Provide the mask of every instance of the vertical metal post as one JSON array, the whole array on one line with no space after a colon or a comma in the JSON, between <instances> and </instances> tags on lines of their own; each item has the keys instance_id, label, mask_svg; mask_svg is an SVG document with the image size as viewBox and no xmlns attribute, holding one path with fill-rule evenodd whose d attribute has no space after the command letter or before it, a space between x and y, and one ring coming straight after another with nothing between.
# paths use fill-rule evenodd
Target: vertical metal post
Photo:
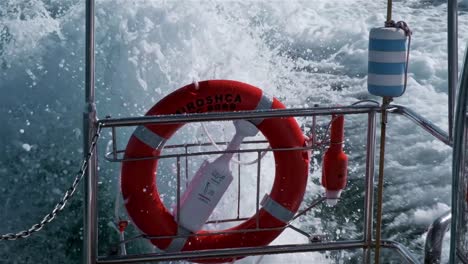
<instances>
[{"instance_id":1,"label":"vertical metal post","mask_svg":"<svg viewBox=\"0 0 468 264\"><path fill-rule=\"evenodd\" d=\"M86 70L85 82L86 102L88 107L92 107L93 109L87 109L88 113L92 110L95 112L95 58L94 54L95 46L95 40L94 36L95 32L95 4L94 0L86 0L86 52L85 50Z\"/></svg>"},{"instance_id":2,"label":"vertical metal post","mask_svg":"<svg viewBox=\"0 0 468 264\"><path fill-rule=\"evenodd\" d=\"M185 149L185 189L189 188L188 187L189 181L189 173L188 156L188 147L186 143L184 147Z\"/></svg>"},{"instance_id":3,"label":"vertical metal post","mask_svg":"<svg viewBox=\"0 0 468 264\"><path fill-rule=\"evenodd\" d=\"M370 263L371 257L372 240L373 224L373 197L375 161L376 137L376 115L375 111L371 111L368 115L367 139L366 154L366 167L365 184L366 188L365 193L364 216L364 241L366 246L364 250L364 263Z\"/></svg>"},{"instance_id":4,"label":"vertical metal post","mask_svg":"<svg viewBox=\"0 0 468 264\"><path fill-rule=\"evenodd\" d=\"M256 194L256 227L257 229L260 227L259 222L259 210L260 202L259 198L260 188L261 168L261 151L258 151L257 154L257 174L256 189L257 187Z\"/></svg>"},{"instance_id":5,"label":"vertical metal post","mask_svg":"<svg viewBox=\"0 0 468 264\"><path fill-rule=\"evenodd\" d=\"M458 245L459 238L463 236L463 229L462 224L464 221L465 196L465 165L466 131L466 116L468 93L468 57L466 52L465 56L460 85L456 110L455 122L453 138L453 150L452 173L452 205L451 212L452 216L450 246L450 259L449 263L457 263L457 257L456 253Z\"/></svg>"},{"instance_id":6,"label":"vertical metal post","mask_svg":"<svg viewBox=\"0 0 468 264\"><path fill-rule=\"evenodd\" d=\"M458 78L458 21L458 7L457 0L448 0L448 10L447 8L448 16L448 129L449 141L452 142L453 140L453 130L455 101L457 92Z\"/></svg>"},{"instance_id":7,"label":"vertical metal post","mask_svg":"<svg viewBox=\"0 0 468 264\"><path fill-rule=\"evenodd\" d=\"M237 167L238 173L237 177L238 181L237 190L237 217L235 218L239 219L240 217L240 208L241 190L241 157L240 153L237 153L237 160L239 161L237 165L238 165Z\"/></svg>"},{"instance_id":8,"label":"vertical metal post","mask_svg":"<svg viewBox=\"0 0 468 264\"><path fill-rule=\"evenodd\" d=\"M378 188L377 195L377 204L376 227L376 232L375 253L374 260L375 264L379 264L380 258L381 239L382 231L383 207L384 178L385 158L386 131L388 115L387 108L391 102L393 98L384 96L382 100L381 111L380 147L379 162Z\"/></svg>"},{"instance_id":9,"label":"vertical metal post","mask_svg":"<svg viewBox=\"0 0 468 264\"><path fill-rule=\"evenodd\" d=\"M112 136L112 147L113 157L116 161L118 157L117 149L116 132L116 128L114 127L113 126L111 130Z\"/></svg>"},{"instance_id":10,"label":"vertical metal post","mask_svg":"<svg viewBox=\"0 0 468 264\"><path fill-rule=\"evenodd\" d=\"M177 170L177 176L176 189L177 187L176 194L177 202L176 206L177 210L177 214L176 219L177 223L180 223L180 210L181 188L181 182L180 175L181 169L180 160L180 156L177 156L176 160Z\"/></svg>"},{"instance_id":11,"label":"vertical metal post","mask_svg":"<svg viewBox=\"0 0 468 264\"><path fill-rule=\"evenodd\" d=\"M94 67L95 63L94 58L94 0L86 0L86 68L85 85L86 107L84 115L84 155L90 147L92 138L96 131L97 119L95 101ZM89 164L85 177L84 226L83 263L90 264L96 262L97 254L97 181L97 157L95 149Z\"/></svg>"}]
</instances>

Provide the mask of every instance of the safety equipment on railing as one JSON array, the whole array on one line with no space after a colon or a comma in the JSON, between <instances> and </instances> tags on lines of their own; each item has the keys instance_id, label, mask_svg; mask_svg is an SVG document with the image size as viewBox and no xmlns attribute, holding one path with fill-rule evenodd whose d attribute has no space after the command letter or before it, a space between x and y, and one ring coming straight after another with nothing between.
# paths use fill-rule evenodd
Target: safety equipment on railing
<instances>
[{"instance_id":1,"label":"safety equipment on railing","mask_svg":"<svg viewBox=\"0 0 468 264\"><path fill-rule=\"evenodd\" d=\"M343 152L344 134L344 116L342 115L337 116L333 115L332 117L330 143L329 146L323 157L322 174L322 184L326 191L325 195L327 204L331 206L335 206L340 196L342 191L345 187L347 182L347 176L348 156Z\"/></svg>"},{"instance_id":2,"label":"safety equipment on railing","mask_svg":"<svg viewBox=\"0 0 468 264\"><path fill-rule=\"evenodd\" d=\"M92 138L90 147L86 155L81 164L80 170L78 172L71 186L65 193L61 200L57 203L51 213L47 214L39 223L32 226L28 229L15 233L11 233L5 234L0 236L0 241L5 240L16 240L26 238L39 231L47 224L53 221L58 213L62 211L65 207L67 203L74 195L79 184L84 177L88 168L90 159L93 157L94 151L98 140L100 136L101 129L100 125L98 125L95 133Z\"/></svg>"},{"instance_id":3,"label":"safety equipment on railing","mask_svg":"<svg viewBox=\"0 0 468 264\"><path fill-rule=\"evenodd\" d=\"M384 97L397 97L403 95L406 89L407 81L407 76L411 38L411 31L405 22L401 21L396 23L390 20L385 27L375 28L371 29L369 39L368 80L368 92L374 95Z\"/></svg>"},{"instance_id":4,"label":"safety equipment on railing","mask_svg":"<svg viewBox=\"0 0 468 264\"><path fill-rule=\"evenodd\" d=\"M208 219L233 180L233 177L230 168L230 163L236 150L239 150L244 138L254 136L258 133L258 129L254 125L247 121L243 120L236 120L234 123L236 129L236 133L226 149L226 152L220 156L211 163L206 160L195 174L181 199L179 208L175 207L173 211L176 218L181 226L193 232L199 231Z\"/></svg>"},{"instance_id":5,"label":"safety equipment on railing","mask_svg":"<svg viewBox=\"0 0 468 264\"><path fill-rule=\"evenodd\" d=\"M195 234L179 225L176 219L162 203L156 184L155 174L157 167L157 159L124 161L122 165L121 188L127 211L133 222L144 234L152 237L151 242L160 249L167 251L182 251L260 246L267 245L278 236L297 211L303 198L307 182L309 163L307 151L299 150L274 151L275 148L296 148L305 146L305 137L293 116L286 118L259 118L248 120L260 130L269 142L274 154L276 174L272 190L265 198L257 214L235 227L220 231L200 231ZM255 110L282 109L286 107L275 98L268 97L259 88L240 82L224 80L213 80L198 82L198 87L192 84L179 89L164 98L153 107L146 115L158 115L192 113L242 111ZM129 159L149 156L158 157L165 143L183 124L155 124L137 127L130 139L125 151L125 158ZM217 262L229 261L233 259L202 259L197 262Z\"/></svg>"},{"instance_id":6,"label":"safety equipment on railing","mask_svg":"<svg viewBox=\"0 0 468 264\"><path fill-rule=\"evenodd\" d=\"M374 258L376 264L379 264L380 255L380 251L382 219L384 166L385 146L387 115L387 109L393 97L397 97L403 95L406 90L411 39L412 32L405 21L400 21L395 23L392 19L392 0L387 0L387 19L384 27L371 29L369 40L368 84L368 89L369 93L382 97L381 116L380 156L379 169L379 178L377 198L376 244Z\"/></svg>"}]
</instances>

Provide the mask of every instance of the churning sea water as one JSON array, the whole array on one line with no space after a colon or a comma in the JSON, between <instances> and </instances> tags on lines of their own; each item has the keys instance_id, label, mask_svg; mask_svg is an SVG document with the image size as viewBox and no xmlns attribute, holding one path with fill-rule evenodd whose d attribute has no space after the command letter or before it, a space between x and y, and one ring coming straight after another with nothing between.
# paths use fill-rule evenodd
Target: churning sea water
<instances>
[{"instance_id":1,"label":"churning sea water","mask_svg":"<svg viewBox=\"0 0 468 264\"><path fill-rule=\"evenodd\" d=\"M374 98L367 93L366 83L368 31L373 27L381 26L385 20L386 2L357 0L277 1L245 1L97 0L96 25L96 81L98 114L102 118L109 114L115 117L142 116L153 104L170 92L194 80L215 79L233 79L252 84L279 98L289 107L305 107L315 105L345 105L361 99ZM82 155L82 113L84 109L84 0L2 0L0 4L0 144L0 233L15 232L38 222L50 211L72 181ZM406 244L417 255L422 256L426 228L437 217L450 208L451 150L405 119L391 116L389 123L384 204L384 237ZM410 107L443 128L447 127L447 93L446 2L438 0L412 0L394 2L394 19L407 21L413 31L407 94L394 102ZM352 117L346 120L346 151L351 155L348 187L336 209L320 205L297 223L303 229L314 233L327 234L330 239L358 238L362 230L364 166L366 121L364 117ZM0 243L0 263L81 263L83 191L80 191L56 220L39 233L25 240ZM119 182L119 165L102 161L100 168L99 225L100 253L105 254L117 240L117 234L109 224L116 215L125 216L123 209L115 213L114 204ZM246 258L242 263L310 263L312 258L318 263L357 263L361 260L359 252L328 252ZM459 18L460 58L468 39L467 3L462 1ZM319 182L320 167L311 173L305 201L310 202L322 192ZM166 192L163 197L169 205L175 194L170 175L159 179ZM243 194L251 193L255 177L247 176L256 169L247 167L243 172ZM305 242L296 233L287 231L273 243ZM195 126L197 133L193 134L187 129L182 131L173 141L203 138L200 128ZM272 166L264 165L262 192L267 192L271 184ZM227 195L215 213L218 217L229 211L232 195ZM141 241L129 246L130 253L153 249L147 243ZM223 130L231 132L232 126L209 125L215 136L224 137ZM251 214L255 199L245 198L245 215ZM98 146L104 151L110 138L106 130ZM160 173L169 175L171 164L161 165ZM129 131L124 131L119 148L124 146ZM261 164L273 164L272 158L267 156ZM320 164L320 155L316 154L316 163ZM297 120L307 128L307 121ZM200 162L194 160L193 171Z\"/></svg>"}]
</instances>

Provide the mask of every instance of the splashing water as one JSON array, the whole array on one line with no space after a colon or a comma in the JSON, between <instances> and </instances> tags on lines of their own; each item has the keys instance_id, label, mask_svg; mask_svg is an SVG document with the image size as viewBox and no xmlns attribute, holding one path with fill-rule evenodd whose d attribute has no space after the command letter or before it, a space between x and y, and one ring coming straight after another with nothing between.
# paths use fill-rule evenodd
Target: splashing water
<instances>
[{"instance_id":1,"label":"splashing water","mask_svg":"<svg viewBox=\"0 0 468 264\"><path fill-rule=\"evenodd\" d=\"M156 1L98 0L96 16L96 80L97 102L100 118L110 113L114 117L143 115L152 105L167 94L195 79L233 79L252 84L279 98L289 107L351 103L359 99L370 98L366 90L368 30L372 27L381 26L385 18L385 1L348 1L329 0L309 1ZM84 101L84 0L5 0L0 3L0 122L4 125L0 131L0 167L1 233L16 231L35 223L50 210L70 183L82 154L82 116ZM391 117L389 123L384 206L384 236L403 243L421 257L426 227L439 215L449 209L451 150L402 118ZM438 0L395 2L394 19L407 21L414 31L407 94L395 102L408 106L445 128L447 123L446 4ZM320 206L298 223L302 228L314 233L328 233L334 239L358 238L362 227L362 206L364 167L364 118L348 118L346 125L346 147L351 163L349 183L341 205L334 209ZM78 194L62 215L43 231L25 241L0 242L0 258L7 263L80 263L82 238L82 193ZM100 218L100 254L108 253L110 245L117 240L117 234L106 224L113 219L113 206L120 166L103 162L100 168L99 202ZM360 257L344 251L336 254L302 253L298 254L245 258L244 263L306 263L312 259L319 263L351 263ZM467 2L461 1L459 33L461 46L468 40ZM311 175L305 199L308 203L321 192L318 170ZM306 242L289 231L279 237L274 243ZM252 192L249 175L256 169L247 167L243 172L244 193ZM228 204L232 196L228 193L217 213L221 215L229 210ZM174 140L193 139L188 130L182 130ZM135 251L150 248L142 241L128 250ZM272 179L262 182L262 192L268 192ZM273 164L272 157L267 156L262 164ZM248 200L246 212L253 208L254 201ZM262 173L266 178L274 172L266 169ZM101 146L110 139L105 133Z\"/></svg>"}]
</instances>

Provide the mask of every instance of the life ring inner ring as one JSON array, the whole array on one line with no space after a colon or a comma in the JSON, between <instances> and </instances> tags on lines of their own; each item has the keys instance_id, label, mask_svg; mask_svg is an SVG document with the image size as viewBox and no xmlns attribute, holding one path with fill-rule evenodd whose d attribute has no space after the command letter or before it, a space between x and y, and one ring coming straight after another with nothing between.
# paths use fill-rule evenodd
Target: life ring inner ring
<instances>
[{"instance_id":1,"label":"life ring inner ring","mask_svg":"<svg viewBox=\"0 0 468 264\"><path fill-rule=\"evenodd\" d=\"M159 239L151 239L152 243L160 249L171 252L182 251L262 246L267 245L275 239L297 211L303 199L307 181L309 164L307 150L288 150L286 151L274 151L275 167L275 178L271 192L264 200L258 213L237 226L221 231L198 231L199 236L182 237L172 239L167 236L188 235L188 232L179 226L173 216L161 201L156 182L157 159L124 161L122 165L121 188L127 211L133 222L144 234L154 237L166 237ZM269 98L258 88L241 82L226 80L211 80L185 86L166 96L149 110L146 116L191 113L243 111L269 109L282 109L286 107L275 98ZM129 159L159 156L166 140L170 138L183 124L154 124L137 127L130 139L126 148L124 158ZM256 125L270 143L271 148L292 148L305 146L305 138L294 117L283 118L254 119L248 120ZM274 230L255 230L258 229L279 228ZM221 261L209 259L200 262Z\"/></svg>"}]
</instances>

